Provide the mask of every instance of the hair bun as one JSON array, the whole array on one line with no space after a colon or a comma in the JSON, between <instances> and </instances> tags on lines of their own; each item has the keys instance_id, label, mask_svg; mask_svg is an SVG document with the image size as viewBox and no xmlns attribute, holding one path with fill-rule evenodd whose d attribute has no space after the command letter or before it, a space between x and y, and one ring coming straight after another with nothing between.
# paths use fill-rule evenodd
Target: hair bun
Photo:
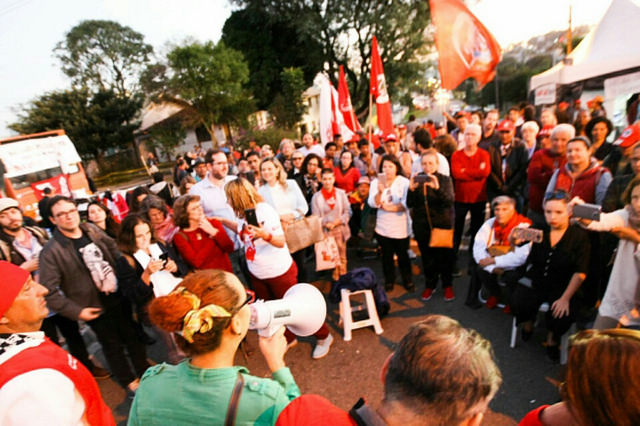
<instances>
[{"instance_id":1,"label":"hair bun","mask_svg":"<svg viewBox=\"0 0 640 426\"><path fill-rule=\"evenodd\" d=\"M156 298L149 303L148 308L149 317L154 324L166 331L170 332L174 332L182 330L185 315L192 309L192 305L189 299L173 292L168 295Z\"/></svg>"}]
</instances>

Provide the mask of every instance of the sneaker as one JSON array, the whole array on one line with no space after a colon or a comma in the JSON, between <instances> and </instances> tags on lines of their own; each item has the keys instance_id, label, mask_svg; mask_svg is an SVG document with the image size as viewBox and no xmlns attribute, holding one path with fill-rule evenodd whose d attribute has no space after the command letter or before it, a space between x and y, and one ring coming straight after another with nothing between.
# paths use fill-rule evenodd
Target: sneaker
<instances>
[{"instance_id":1,"label":"sneaker","mask_svg":"<svg viewBox=\"0 0 640 426\"><path fill-rule=\"evenodd\" d=\"M498 304L498 300L495 296L491 296L487 299L486 303L486 307L489 309L494 309Z\"/></svg>"},{"instance_id":2,"label":"sneaker","mask_svg":"<svg viewBox=\"0 0 640 426\"><path fill-rule=\"evenodd\" d=\"M93 365L90 369L90 371L94 378L98 380L102 379L106 379L110 377L111 373L107 370L99 366L95 365Z\"/></svg>"},{"instance_id":3,"label":"sneaker","mask_svg":"<svg viewBox=\"0 0 640 426\"><path fill-rule=\"evenodd\" d=\"M312 354L312 359L318 359L322 358L328 354L331 345L333 341L333 337L330 333L326 339L318 340Z\"/></svg>"},{"instance_id":4,"label":"sneaker","mask_svg":"<svg viewBox=\"0 0 640 426\"><path fill-rule=\"evenodd\" d=\"M444 292L444 300L447 302L453 301L455 299L455 295L452 287L448 286L450 287L445 287Z\"/></svg>"},{"instance_id":5,"label":"sneaker","mask_svg":"<svg viewBox=\"0 0 640 426\"><path fill-rule=\"evenodd\" d=\"M423 301L427 301L431 299L433 294L434 290L430 288L426 288L423 292L421 296L421 297Z\"/></svg>"}]
</instances>

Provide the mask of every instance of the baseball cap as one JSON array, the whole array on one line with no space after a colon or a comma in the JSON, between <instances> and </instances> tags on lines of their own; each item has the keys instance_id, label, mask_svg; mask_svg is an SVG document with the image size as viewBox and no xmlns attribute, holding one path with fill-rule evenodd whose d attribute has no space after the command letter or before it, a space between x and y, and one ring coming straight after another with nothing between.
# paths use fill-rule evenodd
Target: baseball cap
<instances>
[{"instance_id":1,"label":"baseball cap","mask_svg":"<svg viewBox=\"0 0 640 426\"><path fill-rule=\"evenodd\" d=\"M469 118L469 114L465 111L458 111L454 116L455 119L461 118L462 117Z\"/></svg>"},{"instance_id":2,"label":"baseball cap","mask_svg":"<svg viewBox=\"0 0 640 426\"><path fill-rule=\"evenodd\" d=\"M498 132L503 131L513 131L515 128L514 124L511 120L505 119L499 123L497 130Z\"/></svg>"},{"instance_id":3,"label":"baseball cap","mask_svg":"<svg viewBox=\"0 0 640 426\"><path fill-rule=\"evenodd\" d=\"M11 306L29 277L29 272L7 261L0 261L0 274L2 277L2 285L0 285L0 319Z\"/></svg>"},{"instance_id":4,"label":"baseball cap","mask_svg":"<svg viewBox=\"0 0 640 426\"><path fill-rule=\"evenodd\" d=\"M358 181L358 185L363 184L370 184L370 181L369 177L365 176L361 176Z\"/></svg>"},{"instance_id":5,"label":"baseball cap","mask_svg":"<svg viewBox=\"0 0 640 426\"><path fill-rule=\"evenodd\" d=\"M384 141L387 142L391 141L395 142L397 141L397 137L395 133L390 133L385 136Z\"/></svg>"},{"instance_id":6,"label":"baseball cap","mask_svg":"<svg viewBox=\"0 0 640 426\"><path fill-rule=\"evenodd\" d=\"M553 125L545 125L539 132L537 136L540 137L550 137L552 131L554 127Z\"/></svg>"},{"instance_id":7,"label":"baseball cap","mask_svg":"<svg viewBox=\"0 0 640 426\"><path fill-rule=\"evenodd\" d=\"M0 212L12 207L19 208L19 204L15 199L6 197L4 198L0 198Z\"/></svg>"},{"instance_id":8,"label":"baseball cap","mask_svg":"<svg viewBox=\"0 0 640 426\"><path fill-rule=\"evenodd\" d=\"M640 123L635 123L625 129L617 140L613 144L622 148L627 148L633 145L640 140Z\"/></svg>"}]
</instances>

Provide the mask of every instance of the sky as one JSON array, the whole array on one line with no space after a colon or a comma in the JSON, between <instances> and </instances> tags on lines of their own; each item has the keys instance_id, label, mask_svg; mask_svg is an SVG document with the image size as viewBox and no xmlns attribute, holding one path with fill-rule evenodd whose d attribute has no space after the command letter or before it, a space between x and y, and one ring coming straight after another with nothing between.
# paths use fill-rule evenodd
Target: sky
<instances>
[{"instance_id":1,"label":"sky","mask_svg":"<svg viewBox=\"0 0 640 426\"><path fill-rule=\"evenodd\" d=\"M145 36L145 41L161 51L167 43L178 43L188 37L201 41L209 40L218 41L225 21L233 9L226 0L0 0L0 138L11 136L11 131L5 126L14 121L20 106L48 91L68 88L69 84L52 52L55 46L72 27L84 20L91 19L113 20L131 27ZM575 26L596 23L606 10L611 0L468 0L469 7L493 34L504 48L511 43L528 39L536 35L567 27L569 4L573 4L573 22Z\"/></svg>"}]
</instances>

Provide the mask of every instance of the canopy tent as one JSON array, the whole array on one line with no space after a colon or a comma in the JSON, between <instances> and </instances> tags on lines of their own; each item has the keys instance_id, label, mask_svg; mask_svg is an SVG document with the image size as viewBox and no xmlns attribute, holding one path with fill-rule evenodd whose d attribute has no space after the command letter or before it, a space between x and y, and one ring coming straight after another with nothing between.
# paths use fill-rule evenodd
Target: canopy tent
<instances>
[{"instance_id":1,"label":"canopy tent","mask_svg":"<svg viewBox=\"0 0 640 426\"><path fill-rule=\"evenodd\" d=\"M612 0L608 9L600 21L565 60L544 72L532 77L530 83L530 91L535 91L537 97L536 104L549 103L555 103L556 87L561 86L573 85L580 83L579 91L586 89L603 89L605 79L626 74L640 70L640 51L636 41L640 39L640 0Z\"/></svg>"}]
</instances>

